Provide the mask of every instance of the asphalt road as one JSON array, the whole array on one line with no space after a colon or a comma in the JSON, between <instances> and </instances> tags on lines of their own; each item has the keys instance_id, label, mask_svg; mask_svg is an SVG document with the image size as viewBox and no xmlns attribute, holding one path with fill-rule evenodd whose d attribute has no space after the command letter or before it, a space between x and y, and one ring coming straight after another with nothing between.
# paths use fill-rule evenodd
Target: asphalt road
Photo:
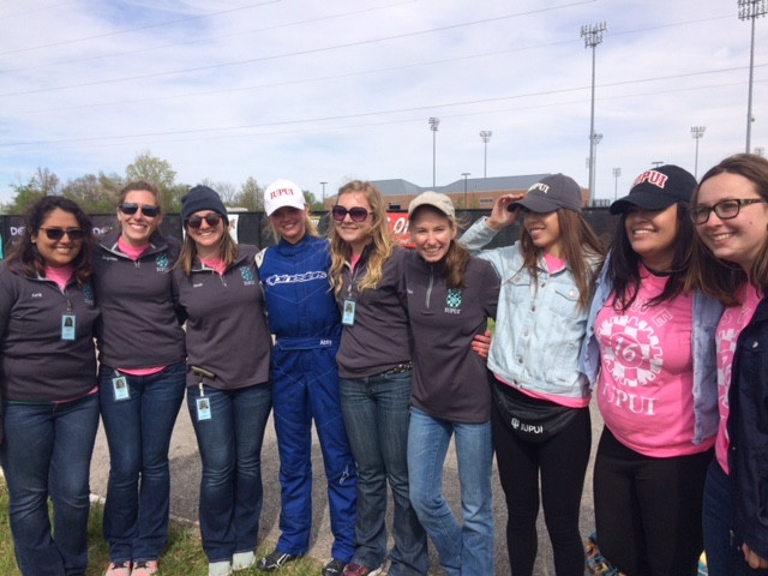
<instances>
[{"instance_id":1,"label":"asphalt road","mask_svg":"<svg viewBox=\"0 0 768 576\"><path fill-rule=\"evenodd\" d=\"M179 416L172 440L170 458L172 485L171 490L171 514L176 519L196 524L201 470L195 437L185 402ZM265 540L271 547L279 536L280 490L278 480L279 462L273 424L269 419L262 454L262 467L265 495L260 527L259 546ZM313 446L313 469L314 473L313 508L314 523L312 533L310 555L322 561L330 557L331 538L321 453L316 437ZM505 540L506 507L494 464L493 487L493 505L495 521L495 563L497 575L509 574ZM91 490L97 496L105 496L109 467L109 457L103 430L100 428L92 463ZM445 467L444 490L454 510L460 510L460 496L456 460L451 448ZM539 552L534 576L555 576L548 538L540 513L539 524ZM592 464L590 463L585 484L581 515L582 537L586 536L593 531ZM592 460L602 424L597 410L592 408L593 434ZM442 574L432 546L430 574ZM391 526L391 497L388 521Z\"/></svg>"}]
</instances>

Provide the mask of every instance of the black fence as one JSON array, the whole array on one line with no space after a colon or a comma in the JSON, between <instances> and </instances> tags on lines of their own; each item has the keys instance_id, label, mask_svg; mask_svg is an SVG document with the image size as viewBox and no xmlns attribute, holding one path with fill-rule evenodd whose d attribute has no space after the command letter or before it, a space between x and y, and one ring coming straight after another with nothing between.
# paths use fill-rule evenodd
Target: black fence
<instances>
[{"instance_id":1,"label":"black fence","mask_svg":"<svg viewBox=\"0 0 768 576\"><path fill-rule=\"evenodd\" d=\"M234 235L239 243L251 244L261 247L272 245L274 240L268 220L263 212L243 212L230 214ZM23 216L13 215L2 215L0 219L0 232L2 243L0 247L0 259L8 251L23 232L24 222ZM583 213L585 218L598 234L608 239L613 236L616 217L610 215L607 208L586 208ZM512 245L520 236L520 223L514 225L502 230L488 247ZM105 234L118 225L115 215L96 214L92 216L94 231L97 235ZM165 214L161 227L163 232L181 239L183 235L180 214ZM481 217L489 214L488 210L458 210L457 217L465 228ZM327 212L312 213L317 220L319 231L324 234L328 230L329 218ZM402 212L391 214L401 216Z\"/></svg>"}]
</instances>

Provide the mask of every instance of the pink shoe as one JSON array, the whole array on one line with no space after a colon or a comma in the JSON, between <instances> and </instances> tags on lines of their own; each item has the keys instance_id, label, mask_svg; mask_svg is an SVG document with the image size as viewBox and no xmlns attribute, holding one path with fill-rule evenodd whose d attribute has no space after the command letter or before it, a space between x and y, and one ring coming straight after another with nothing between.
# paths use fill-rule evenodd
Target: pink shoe
<instances>
[{"instance_id":1,"label":"pink shoe","mask_svg":"<svg viewBox=\"0 0 768 576\"><path fill-rule=\"evenodd\" d=\"M133 565L133 569L130 576L154 576L158 571L158 563L155 559L150 561L142 561L138 562Z\"/></svg>"},{"instance_id":2,"label":"pink shoe","mask_svg":"<svg viewBox=\"0 0 768 576\"><path fill-rule=\"evenodd\" d=\"M120 561L118 562L110 562L106 571L105 576L131 576L131 561Z\"/></svg>"}]
</instances>

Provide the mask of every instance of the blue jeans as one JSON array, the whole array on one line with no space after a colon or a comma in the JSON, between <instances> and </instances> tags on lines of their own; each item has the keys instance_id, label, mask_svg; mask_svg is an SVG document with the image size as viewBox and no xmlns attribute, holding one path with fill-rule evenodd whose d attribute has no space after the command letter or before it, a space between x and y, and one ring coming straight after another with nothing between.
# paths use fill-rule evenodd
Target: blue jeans
<instances>
[{"instance_id":1,"label":"blue jeans","mask_svg":"<svg viewBox=\"0 0 768 576\"><path fill-rule=\"evenodd\" d=\"M17 562L21 573L26 576L84 576L88 560L87 530L90 504L89 497L89 483L90 465L99 417L98 397L94 394L71 402L61 403L5 403L5 439L0 448L0 456L9 494L9 515ZM52 535L47 504L49 495L53 504L54 522Z\"/></svg>"},{"instance_id":2,"label":"blue jeans","mask_svg":"<svg viewBox=\"0 0 768 576\"><path fill-rule=\"evenodd\" d=\"M704 491L703 510L703 528L704 546L707 558L708 573L713 576L758 576L768 574L768 570L752 570L745 561L741 546L742 542L732 538L733 520L734 514L730 482L730 478L721 467L717 460L713 458L708 470Z\"/></svg>"},{"instance_id":3,"label":"blue jeans","mask_svg":"<svg viewBox=\"0 0 768 576\"><path fill-rule=\"evenodd\" d=\"M170 475L168 455L171 437L184 394L186 370L185 361L168 366L156 375L134 376L124 374L130 394L130 399L116 400L112 379L115 375L113 368L101 365L99 377L101 413L110 453L110 467L103 523L103 534L110 547L110 561L145 561L158 559L164 547L168 532L170 492Z\"/></svg>"},{"instance_id":4,"label":"blue jeans","mask_svg":"<svg viewBox=\"0 0 768 576\"><path fill-rule=\"evenodd\" d=\"M492 511L491 473L493 456L491 422L472 424L457 423L434 418L414 406L411 411L408 441L408 462L411 502L438 552L441 565L448 576L473 575L490 575L494 573L494 521ZM443 478L445 458L453 433L458 461L463 525L457 521L443 494Z\"/></svg>"},{"instance_id":5,"label":"blue jeans","mask_svg":"<svg viewBox=\"0 0 768 576\"><path fill-rule=\"evenodd\" d=\"M199 518L204 550L210 562L229 561L235 553L253 551L256 545L259 521L263 500L263 492L260 457L264 434L272 403L271 384L263 384L232 390L221 390L204 385L204 394L210 406L210 418L199 420L196 400L201 397L198 386L188 387L187 402L196 435L202 463L202 473L199 508Z\"/></svg>"},{"instance_id":6,"label":"blue jeans","mask_svg":"<svg viewBox=\"0 0 768 576\"><path fill-rule=\"evenodd\" d=\"M378 568L387 557L387 535L385 521L387 506L387 479L393 493L394 507L393 535L394 547L390 554L391 564L389 575L426 574L429 565L426 535L410 502L408 481L407 450L411 381L412 373L408 372L353 379L341 379L340 384L342 412L352 451L358 466L357 494L356 547L353 562L369 568Z\"/></svg>"}]
</instances>

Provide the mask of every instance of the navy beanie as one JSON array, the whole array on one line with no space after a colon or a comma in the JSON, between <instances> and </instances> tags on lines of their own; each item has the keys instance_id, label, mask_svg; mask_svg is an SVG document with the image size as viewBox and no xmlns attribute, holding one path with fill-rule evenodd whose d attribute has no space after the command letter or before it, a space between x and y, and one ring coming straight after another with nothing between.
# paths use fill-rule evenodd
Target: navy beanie
<instances>
[{"instance_id":1,"label":"navy beanie","mask_svg":"<svg viewBox=\"0 0 768 576\"><path fill-rule=\"evenodd\" d=\"M228 225L228 218L226 209L218 193L209 187L204 185L199 185L194 187L181 199L182 203L181 213L182 221L187 222L191 215L199 211L206 210L211 210L221 215Z\"/></svg>"}]
</instances>

